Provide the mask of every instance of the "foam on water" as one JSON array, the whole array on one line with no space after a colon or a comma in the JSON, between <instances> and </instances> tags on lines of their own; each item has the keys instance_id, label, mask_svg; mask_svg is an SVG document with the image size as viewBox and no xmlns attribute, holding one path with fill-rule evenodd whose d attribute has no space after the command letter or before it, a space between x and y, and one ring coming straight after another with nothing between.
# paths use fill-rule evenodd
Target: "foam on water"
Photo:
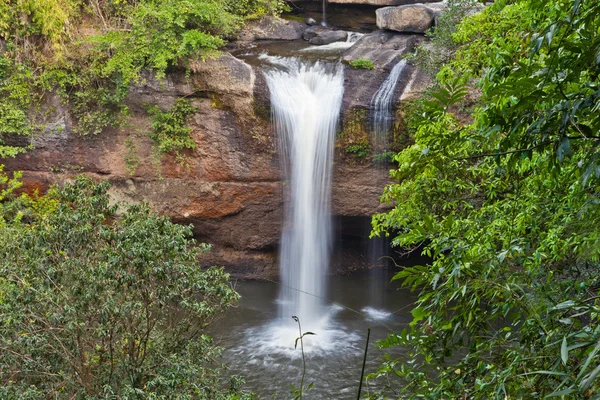
<instances>
[{"instance_id":1,"label":"foam on water","mask_svg":"<svg viewBox=\"0 0 600 400\"><path fill-rule=\"evenodd\" d=\"M231 350L232 353L249 357L252 363L268 365L276 360L301 358L301 346L299 341L296 346L296 340L300 335L299 326L290 317L288 322L280 319L272 321L262 326L256 326L245 329L241 336L249 339L242 344ZM348 332L346 328L333 321L334 315L344 309L338 306L334 306L326 308L326 314L315 324L319 328L311 331L315 335L304 335L303 340L305 356L324 357L333 353L360 354L361 348L359 343L361 339L359 334L352 332ZM302 326L302 333L310 332Z\"/></svg>"},{"instance_id":2,"label":"foam on water","mask_svg":"<svg viewBox=\"0 0 600 400\"><path fill-rule=\"evenodd\" d=\"M360 311L363 313L367 316L367 318L378 321L388 320L386 319L390 318L393 314L393 313L383 310L378 309L371 307L365 307Z\"/></svg>"}]
</instances>

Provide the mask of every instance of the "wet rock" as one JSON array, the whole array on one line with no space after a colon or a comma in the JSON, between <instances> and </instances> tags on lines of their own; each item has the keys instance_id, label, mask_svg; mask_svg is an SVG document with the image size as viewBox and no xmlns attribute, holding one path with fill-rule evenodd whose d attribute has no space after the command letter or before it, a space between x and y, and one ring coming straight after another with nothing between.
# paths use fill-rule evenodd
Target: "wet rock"
<instances>
[{"instance_id":1,"label":"wet rock","mask_svg":"<svg viewBox=\"0 0 600 400\"><path fill-rule=\"evenodd\" d=\"M434 21L436 14L434 10L422 4L416 4L397 7L386 7L376 10L377 22L377 28L391 30L404 33L424 33L433 26Z\"/></svg>"},{"instance_id":2,"label":"wet rock","mask_svg":"<svg viewBox=\"0 0 600 400\"><path fill-rule=\"evenodd\" d=\"M318 23L314 18L310 18L310 17L306 19L306 24L310 26L314 26L318 24Z\"/></svg>"},{"instance_id":3,"label":"wet rock","mask_svg":"<svg viewBox=\"0 0 600 400\"><path fill-rule=\"evenodd\" d=\"M303 36L304 40L310 41L310 40L315 38L321 35L326 32L330 32L330 29L317 25L308 28L303 32Z\"/></svg>"},{"instance_id":4,"label":"wet rock","mask_svg":"<svg viewBox=\"0 0 600 400\"><path fill-rule=\"evenodd\" d=\"M335 31L329 30L320 33L315 37L309 40L309 43L315 45L326 45L334 42L347 40L348 36L347 32L343 31Z\"/></svg>"},{"instance_id":5,"label":"wet rock","mask_svg":"<svg viewBox=\"0 0 600 400\"><path fill-rule=\"evenodd\" d=\"M298 21L288 20L272 16L265 16L259 20L250 22L242 32L239 38L243 41L262 40L296 40L301 39L304 30L309 26Z\"/></svg>"},{"instance_id":6,"label":"wet rock","mask_svg":"<svg viewBox=\"0 0 600 400\"><path fill-rule=\"evenodd\" d=\"M364 35L349 49L343 54L343 60L347 62L362 58L372 61L376 69L391 69L398 60L400 56L410 51L420 39L420 35L415 35L399 34L388 31L378 31Z\"/></svg>"},{"instance_id":7,"label":"wet rock","mask_svg":"<svg viewBox=\"0 0 600 400\"><path fill-rule=\"evenodd\" d=\"M312 26L305 30L303 34L303 38L313 45L323 45L331 43L338 41L343 41L347 39L348 33L344 31L335 31L325 27L321 26Z\"/></svg>"},{"instance_id":8,"label":"wet rock","mask_svg":"<svg viewBox=\"0 0 600 400\"><path fill-rule=\"evenodd\" d=\"M431 75L422 70L417 68L413 68L409 75L408 81L405 87L399 100L402 101L408 101L415 100L419 99L423 97L427 89L431 87L434 83Z\"/></svg>"}]
</instances>

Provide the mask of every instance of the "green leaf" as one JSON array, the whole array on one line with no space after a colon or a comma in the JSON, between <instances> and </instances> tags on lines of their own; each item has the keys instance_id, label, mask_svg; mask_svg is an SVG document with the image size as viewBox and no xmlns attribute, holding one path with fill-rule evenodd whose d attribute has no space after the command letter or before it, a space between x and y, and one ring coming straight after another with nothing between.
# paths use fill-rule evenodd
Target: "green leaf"
<instances>
[{"instance_id":1,"label":"green leaf","mask_svg":"<svg viewBox=\"0 0 600 400\"><path fill-rule=\"evenodd\" d=\"M576 389L572 388L567 388L557 392L554 392L544 397L545 398L550 398L568 395L573 393L576 392Z\"/></svg>"},{"instance_id":2,"label":"green leaf","mask_svg":"<svg viewBox=\"0 0 600 400\"><path fill-rule=\"evenodd\" d=\"M570 141L568 137L563 137L561 140L557 150L557 155L559 162L563 162L565 158L570 156L571 152Z\"/></svg>"},{"instance_id":3,"label":"green leaf","mask_svg":"<svg viewBox=\"0 0 600 400\"><path fill-rule=\"evenodd\" d=\"M561 358L564 365L566 365L568 360L568 351L569 353L567 341L566 337L563 337L563 338L561 346Z\"/></svg>"},{"instance_id":4,"label":"green leaf","mask_svg":"<svg viewBox=\"0 0 600 400\"><path fill-rule=\"evenodd\" d=\"M539 371L534 371L521 374L519 376L539 375L544 375L561 376L565 377L570 375L564 373L555 371L543 370L537 370Z\"/></svg>"},{"instance_id":5,"label":"green leaf","mask_svg":"<svg viewBox=\"0 0 600 400\"><path fill-rule=\"evenodd\" d=\"M597 378L600 373L600 363L586 378L582 380L581 384L580 382L580 387L583 391L584 390L588 389L596 378Z\"/></svg>"},{"instance_id":6,"label":"green leaf","mask_svg":"<svg viewBox=\"0 0 600 400\"><path fill-rule=\"evenodd\" d=\"M411 314L413 317L413 319L409 326L415 326L418 322L427 317L431 314L431 313L420 307L416 307L411 310Z\"/></svg>"},{"instance_id":7,"label":"green leaf","mask_svg":"<svg viewBox=\"0 0 600 400\"><path fill-rule=\"evenodd\" d=\"M572 300L568 300L558 304L551 309L555 310L559 310L573 307L575 304L576 303Z\"/></svg>"}]
</instances>

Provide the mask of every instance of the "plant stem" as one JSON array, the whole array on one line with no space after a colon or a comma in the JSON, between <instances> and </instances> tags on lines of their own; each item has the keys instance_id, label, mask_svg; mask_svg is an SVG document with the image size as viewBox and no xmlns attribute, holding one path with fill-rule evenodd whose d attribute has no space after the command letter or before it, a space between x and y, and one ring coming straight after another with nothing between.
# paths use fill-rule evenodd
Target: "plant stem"
<instances>
[{"instance_id":1,"label":"plant stem","mask_svg":"<svg viewBox=\"0 0 600 400\"><path fill-rule=\"evenodd\" d=\"M359 400L361 395L363 381L366 362L367 356L370 337L371 328L369 326L367 337L365 349L363 361L361 375L359 386L358 394L357 396L357 400Z\"/></svg>"},{"instance_id":2,"label":"plant stem","mask_svg":"<svg viewBox=\"0 0 600 400\"><path fill-rule=\"evenodd\" d=\"M301 380L300 395L300 399L302 399L303 393L303 387L305 376L306 367L304 351L303 346L303 338L301 326L300 321L298 318L297 320L299 328L300 339L301 347L301 352L303 364L303 368Z\"/></svg>"}]
</instances>

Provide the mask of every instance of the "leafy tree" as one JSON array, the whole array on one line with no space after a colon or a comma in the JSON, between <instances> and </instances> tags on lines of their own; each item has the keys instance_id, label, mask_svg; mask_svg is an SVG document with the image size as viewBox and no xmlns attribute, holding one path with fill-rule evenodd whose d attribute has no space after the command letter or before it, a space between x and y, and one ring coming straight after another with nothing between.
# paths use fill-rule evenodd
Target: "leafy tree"
<instances>
[{"instance_id":1,"label":"leafy tree","mask_svg":"<svg viewBox=\"0 0 600 400\"><path fill-rule=\"evenodd\" d=\"M414 144L396 156L399 167L392 175L400 182L389 186L382 197L397 204L391 212L374 217L374 233L392 235L395 246L420 247L433 260L428 265L405 268L395 276L407 286L420 291L409 329L389 336L382 346L406 346L406 358L386 361L370 379L385 375L400 377L397 390L402 398L597 398L600 393L600 306L598 270L600 263L600 226L598 150L598 75L600 63L600 5L594 1L577 0L547 4L527 1L497 2L482 13L464 20L453 37L460 46L453 59L438 72L438 83L418 120ZM482 94L472 115L460 115L464 92L460 81L476 85Z\"/></svg>"},{"instance_id":2,"label":"leafy tree","mask_svg":"<svg viewBox=\"0 0 600 400\"><path fill-rule=\"evenodd\" d=\"M167 218L155 216L146 205L132 205L123 210L109 203L107 183L94 184L89 178L80 177L52 192L44 199L2 210L0 255L0 395L3 399L52 398L140 398L155 399L240 398L241 394L220 389L218 361L219 351L204 330L211 320L238 298L228 283L228 275L218 268L201 269L197 262L198 253L208 248L190 241L191 228L170 223ZM14 219L15 211L22 216Z\"/></svg>"}]
</instances>

